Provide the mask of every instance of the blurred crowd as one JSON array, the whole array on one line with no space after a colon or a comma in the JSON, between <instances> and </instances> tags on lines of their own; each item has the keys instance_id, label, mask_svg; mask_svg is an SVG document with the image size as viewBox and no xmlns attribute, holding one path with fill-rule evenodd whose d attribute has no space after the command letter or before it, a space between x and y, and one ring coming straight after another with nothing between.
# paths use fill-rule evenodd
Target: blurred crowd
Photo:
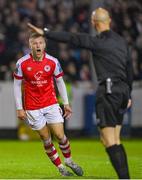
<instances>
[{"instance_id":1,"label":"blurred crowd","mask_svg":"<svg viewBox=\"0 0 142 180\"><path fill-rule=\"evenodd\" d=\"M131 52L131 56L133 64L134 81L135 80L142 80L142 1L138 0L132 0L134 1L126 0L108 0L110 1L105 1L106 5L110 9L113 21L112 22L112 28L121 35L123 36L129 45Z\"/></svg>"},{"instance_id":2,"label":"blurred crowd","mask_svg":"<svg viewBox=\"0 0 142 180\"><path fill-rule=\"evenodd\" d=\"M80 7L72 0L28 0L0 0L0 62L0 80L12 80L12 72L15 67L15 63L19 58L25 54L30 52L28 45L28 37L29 33L27 27L27 22L31 22L39 27L49 27L53 30L64 30L72 32L82 31L83 32L89 32L89 20L88 22L89 14L89 3L84 2L83 4L83 0ZM84 50L74 49L74 47L69 47L67 44L57 43L53 41L47 40L47 52L52 55L59 59L65 73L67 79L71 81L84 80L90 80L89 65L89 57L88 52Z\"/></svg>"},{"instance_id":3,"label":"blurred crowd","mask_svg":"<svg viewBox=\"0 0 142 180\"><path fill-rule=\"evenodd\" d=\"M24 0L0 0L0 80L13 80L12 73L15 68L15 62L22 56L30 52L28 45L28 39L29 33L27 27L27 22L31 22L39 27L43 27L47 26L53 30L63 30L71 32L83 32L90 33L90 12L91 0ZM105 6L110 10L113 20L112 23L112 28L124 37L128 43L132 51L131 56L133 61L134 77L135 80L142 80L142 4L140 0L131 1L129 0L109 0L104 2ZM51 40L47 40L47 52L52 55L59 59L65 73L67 79L73 82L78 80L82 81L86 81L91 80L90 67L90 53L85 50L77 49L68 45L61 43L57 43Z\"/></svg>"}]
</instances>

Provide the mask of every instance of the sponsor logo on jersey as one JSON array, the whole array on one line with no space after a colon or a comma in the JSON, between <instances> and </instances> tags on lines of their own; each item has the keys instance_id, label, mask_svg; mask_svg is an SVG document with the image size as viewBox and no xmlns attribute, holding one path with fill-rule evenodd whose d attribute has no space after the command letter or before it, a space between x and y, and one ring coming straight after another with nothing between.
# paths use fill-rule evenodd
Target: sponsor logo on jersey
<instances>
[{"instance_id":1,"label":"sponsor logo on jersey","mask_svg":"<svg viewBox=\"0 0 142 180\"><path fill-rule=\"evenodd\" d=\"M47 84L48 81L47 80L43 80L41 81L31 81L31 83L36 85L41 86L44 84Z\"/></svg>"},{"instance_id":2,"label":"sponsor logo on jersey","mask_svg":"<svg viewBox=\"0 0 142 180\"><path fill-rule=\"evenodd\" d=\"M50 71L51 67L48 65L47 64L44 68L45 71L48 72Z\"/></svg>"},{"instance_id":3,"label":"sponsor logo on jersey","mask_svg":"<svg viewBox=\"0 0 142 180\"><path fill-rule=\"evenodd\" d=\"M43 73L43 71L38 71L34 76L36 80L40 80Z\"/></svg>"}]
</instances>

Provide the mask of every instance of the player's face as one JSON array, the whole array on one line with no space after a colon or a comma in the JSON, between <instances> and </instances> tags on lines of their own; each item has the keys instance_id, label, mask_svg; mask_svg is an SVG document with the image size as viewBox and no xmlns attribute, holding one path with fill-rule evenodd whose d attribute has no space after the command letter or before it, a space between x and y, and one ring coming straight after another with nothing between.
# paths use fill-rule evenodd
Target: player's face
<instances>
[{"instance_id":1,"label":"player's face","mask_svg":"<svg viewBox=\"0 0 142 180\"><path fill-rule=\"evenodd\" d=\"M35 38L31 38L29 41L29 43L32 53L33 54L35 58L40 59L43 55L45 48L46 45L45 40L42 36Z\"/></svg>"}]
</instances>

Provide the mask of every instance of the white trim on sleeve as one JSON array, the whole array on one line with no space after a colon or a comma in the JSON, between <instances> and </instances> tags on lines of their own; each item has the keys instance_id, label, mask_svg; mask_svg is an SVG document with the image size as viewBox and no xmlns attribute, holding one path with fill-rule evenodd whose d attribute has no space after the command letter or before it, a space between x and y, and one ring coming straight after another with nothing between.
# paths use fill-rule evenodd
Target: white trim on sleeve
<instances>
[{"instance_id":1,"label":"white trim on sleeve","mask_svg":"<svg viewBox=\"0 0 142 180\"><path fill-rule=\"evenodd\" d=\"M63 101L63 104L69 104L67 92L66 87L64 81L62 77L60 77L56 79L57 78L55 78L58 90L61 97Z\"/></svg>"},{"instance_id":2,"label":"white trim on sleeve","mask_svg":"<svg viewBox=\"0 0 142 180\"><path fill-rule=\"evenodd\" d=\"M14 78L14 96L16 105L16 109L18 110L23 109L22 100L22 91L21 90L22 80L21 80Z\"/></svg>"}]
</instances>

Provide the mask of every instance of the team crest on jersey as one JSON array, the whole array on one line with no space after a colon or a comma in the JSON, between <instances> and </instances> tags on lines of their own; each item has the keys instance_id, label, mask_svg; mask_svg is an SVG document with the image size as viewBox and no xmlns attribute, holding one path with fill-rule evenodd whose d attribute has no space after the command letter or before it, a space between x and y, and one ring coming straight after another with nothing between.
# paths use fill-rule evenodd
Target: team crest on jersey
<instances>
[{"instance_id":1,"label":"team crest on jersey","mask_svg":"<svg viewBox=\"0 0 142 180\"><path fill-rule=\"evenodd\" d=\"M27 67L27 70L30 71L32 70L32 67Z\"/></svg>"},{"instance_id":2,"label":"team crest on jersey","mask_svg":"<svg viewBox=\"0 0 142 180\"><path fill-rule=\"evenodd\" d=\"M44 68L45 71L48 72L50 71L51 67L48 65L47 64Z\"/></svg>"}]
</instances>

